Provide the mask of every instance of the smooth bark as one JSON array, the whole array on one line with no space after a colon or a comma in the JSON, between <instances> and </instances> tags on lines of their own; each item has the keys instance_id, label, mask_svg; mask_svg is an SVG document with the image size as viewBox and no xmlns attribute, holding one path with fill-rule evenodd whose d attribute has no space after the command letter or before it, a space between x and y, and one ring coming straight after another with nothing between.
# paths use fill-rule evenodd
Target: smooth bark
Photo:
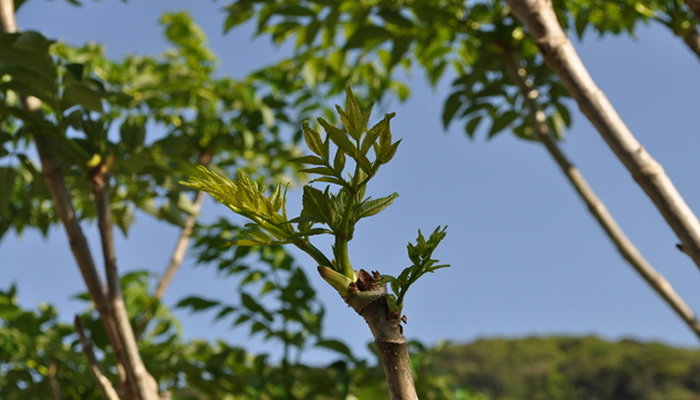
<instances>
[{"instance_id":1,"label":"smooth bark","mask_svg":"<svg viewBox=\"0 0 700 400\"><path fill-rule=\"evenodd\" d=\"M506 53L504 59L506 71L518 88L521 94L538 138L543 144L588 208L622 256L666 302L700 339L700 323L692 310L661 273L655 270L626 235L609 212L604 203L600 200L577 167L570 162L559 146L552 132L538 101L538 92L527 78L527 74L524 68L520 67L517 59L513 53Z\"/></svg>"},{"instance_id":2,"label":"smooth bark","mask_svg":"<svg viewBox=\"0 0 700 400\"><path fill-rule=\"evenodd\" d=\"M379 274L375 272L373 276L364 270L360 270L357 282L352 283L348 289L349 294L344 300L360 315L364 318L372 333L385 374L389 389L391 400L418 400L413 379L407 342L403 332L399 315L391 315L387 303L387 293L386 286L378 284Z\"/></svg>"},{"instance_id":3,"label":"smooth bark","mask_svg":"<svg viewBox=\"0 0 700 400\"><path fill-rule=\"evenodd\" d=\"M181 265L188 247L193 228L196 222L197 216L189 214L186 219L183 227L178 238L169 263L163 276L158 283L153 296L158 299L162 298L171 281ZM205 197L205 193L201 191L197 191L193 200L193 209L199 211Z\"/></svg>"},{"instance_id":4,"label":"smooth bark","mask_svg":"<svg viewBox=\"0 0 700 400\"><path fill-rule=\"evenodd\" d=\"M604 94L596 85L560 26L550 0L505 0L515 15L523 21L537 41L539 50L546 62L558 75L585 115L593 124L610 147L650 198L682 243L681 249L689 255L698 267L700 267L700 222L673 184L661 166L645 149L628 129Z\"/></svg>"},{"instance_id":5,"label":"smooth bark","mask_svg":"<svg viewBox=\"0 0 700 400\"><path fill-rule=\"evenodd\" d=\"M119 400L119 396L117 394L110 381L106 378L100 365L94 354L92 343L88 338L86 334L80 317L77 314L74 319L74 326L79 337L82 346L82 350L85 356L91 373L104 399L109 400Z\"/></svg>"},{"instance_id":6,"label":"smooth bark","mask_svg":"<svg viewBox=\"0 0 700 400\"><path fill-rule=\"evenodd\" d=\"M91 171L90 175L97 212L98 226L101 240L107 280L107 296L115 323L115 334L123 350L122 355L126 375L128 381L135 383L138 398L145 399L157 399L157 386L154 379L146 370L139 353L136 338L132 329L124 303L116 261L116 252L114 243L112 219L110 206L107 168L105 163L101 163Z\"/></svg>"}]
</instances>

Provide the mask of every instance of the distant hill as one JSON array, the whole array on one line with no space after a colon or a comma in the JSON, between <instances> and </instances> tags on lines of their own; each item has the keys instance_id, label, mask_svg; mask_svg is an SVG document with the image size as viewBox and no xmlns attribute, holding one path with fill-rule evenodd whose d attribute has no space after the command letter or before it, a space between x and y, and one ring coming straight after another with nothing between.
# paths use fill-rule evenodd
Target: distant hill
<instances>
[{"instance_id":1,"label":"distant hill","mask_svg":"<svg viewBox=\"0 0 700 400\"><path fill-rule=\"evenodd\" d=\"M466 345L449 346L436 361L436 367L451 375L455 383L468 388L474 393L481 394L491 400L552 400L556 399L615 400L687 400L700 399L700 349L675 348L659 343L643 343L632 340L624 340L614 343L594 337L533 337L521 339L482 339Z\"/></svg>"}]
</instances>

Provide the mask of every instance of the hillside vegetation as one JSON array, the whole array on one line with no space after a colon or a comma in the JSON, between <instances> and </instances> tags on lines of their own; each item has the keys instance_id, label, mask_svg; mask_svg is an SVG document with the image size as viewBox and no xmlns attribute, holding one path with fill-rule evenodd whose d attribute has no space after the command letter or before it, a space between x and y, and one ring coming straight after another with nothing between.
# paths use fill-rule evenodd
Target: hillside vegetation
<instances>
[{"instance_id":1,"label":"hillside vegetation","mask_svg":"<svg viewBox=\"0 0 700 400\"><path fill-rule=\"evenodd\" d=\"M615 343L588 336L579 338L571 337L533 337L521 339L482 339L469 344L448 347L438 359L436 366L451 375L456 383L492 400L529 399L572 399L605 400L635 399L644 400L681 400L700 399L700 350L677 348L658 343L643 343L632 340L623 340Z\"/></svg>"}]
</instances>

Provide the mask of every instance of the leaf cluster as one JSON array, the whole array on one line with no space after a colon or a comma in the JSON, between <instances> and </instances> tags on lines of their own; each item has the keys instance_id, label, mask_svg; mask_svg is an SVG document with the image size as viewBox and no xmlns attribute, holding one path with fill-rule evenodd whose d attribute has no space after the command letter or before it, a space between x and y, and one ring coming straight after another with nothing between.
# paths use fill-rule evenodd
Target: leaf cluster
<instances>
[{"instance_id":1,"label":"leaf cluster","mask_svg":"<svg viewBox=\"0 0 700 400\"><path fill-rule=\"evenodd\" d=\"M126 235L137 209L173 225L183 225L185 215L195 213L187 192L177 181L196 172L193 165L209 161L213 169L222 173L240 168L258 179L264 177L269 181L289 181L296 174L289 159L299 155L298 148L279 139L284 124L296 125L300 121L291 116L316 101L311 99L299 104L284 100L287 87L283 79L273 79L278 67L256 72L242 80L215 76L217 62L200 29L186 13L163 14L161 23L172 48L163 54L155 56L128 56L120 62L106 58L104 48L96 44L74 47L47 39L38 33L30 31L1 36L0 49L0 164L0 237L11 228L20 233L27 227L37 228L45 234L56 220L49 193L30 150L35 137L47 141L62 165L67 184L72 188L73 202L79 216L84 219L94 219L95 212L88 175L95 165L107 166L111 177L110 197L114 222ZM43 101L42 114L27 113L21 106L19 97L32 95Z\"/></svg>"},{"instance_id":2,"label":"leaf cluster","mask_svg":"<svg viewBox=\"0 0 700 400\"><path fill-rule=\"evenodd\" d=\"M394 156L401 140L393 141L390 126L391 114L387 114L382 121L367 129L367 125L371 114L371 106L363 110L349 89L345 109L336 107L345 129L341 130L320 117L318 121L325 131L324 136L305 122L303 128L305 141L313 154L297 158L297 162L308 166L301 171L318 176L312 182L323 182L340 186L338 192L332 193L329 185L323 191L308 184L304 187L302 212L298 218L288 219L285 208L285 196L280 185L267 197L263 189L240 172L236 180L229 180L201 166L203 178L194 178L182 184L209 193L236 213L252 221L248 230L249 238L234 242L239 245L277 244L292 243L313 257L319 265L340 272L347 278L354 279L354 273L347 254L347 242L352 239L355 225L360 219L375 215L391 204L398 195L394 194L378 199L365 197L367 182L375 176L381 165L388 163ZM330 234L335 237L334 262L309 242L309 237L318 234ZM315 224L325 224L329 229L313 227ZM331 142L335 148L335 154L331 155Z\"/></svg>"},{"instance_id":3,"label":"leaf cluster","mask_svg":"<svg viewBox=\"0 0 700 400\"><path fill-rule=\"evenodd\" d=\"M447 264L438 264L439 260L431 258L433 253L439 244L446 236L446 227L442 228L439 225L431 234L427 240L419 229L417 239L415 244L409 243L407 247L408 252L408 256L413 265L405 268L396 278L390 275L383 274L381 278L382 282L389 284L395 296L395 304L394 311L400 314L403 307L404 298L410 286L427 273L432 273L439 269L451 266Z\"/></svg>"},{"instance_id":4,"label":"leaf cluster","mask_svg":"<svg viewBox=\"0 0 700 400\"><path fill-rule=\"evenodd\" d=\"M349 78L340 71L372 69L372 77L353 84L367 87L374 99L380 99L392 91L404 100L410 93L394 90L403 85L397 77L397 65L409 72L415 63L424 71L433 87L450 71L458 76L453 83L453 91L445 101L442 118L445 128L454 120L463 118L465 132L471 138L487 123L485 129L488 139L510 129L519 139L537 140L522 95L504 68L504 58L511 52L539 93L538 101L556 138L561 138L571 123L569 96L559 80L538 55L534 41L504 3L494 0L473 3L451 0L427 2L410 2L300 1L290 5L283 1L263 1L239 0L228 6L227 30L250 19L257 19L258 35L269 35L274 42L295 41L298 71L307 71L313 85L337 87L338 82L347 83ZM670 29L675 35L688 39L696 30L697 22L686 5L681 0L661 0L649 1L631 0L617 1L578 0L556 2L555 6L561 23L582 38L587 30L596 30L599 35L628 33L633 36L638 24L657 21Z\"/></svg>"}]
</instances>

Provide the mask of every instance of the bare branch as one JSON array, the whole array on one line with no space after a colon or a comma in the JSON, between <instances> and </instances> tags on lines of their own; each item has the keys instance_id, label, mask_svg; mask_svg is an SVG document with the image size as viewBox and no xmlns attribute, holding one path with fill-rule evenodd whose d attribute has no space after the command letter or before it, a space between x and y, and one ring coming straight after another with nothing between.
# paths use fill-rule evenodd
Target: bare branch
<instances>
[{"instance_id":1,"label":"bare branch","mask_svg":"<svg viewBox=\"0 0 700 400\"><path fill-rule=\"evenodd\" d=\"M90 174L97 212L98 226L102 244L108 288L108 298L115 322L116 334L123 350L122 359L127 377L127 381L135 387L138 398L145 400L157 400L157 386L153 378L146 369L139 353L137 342L126 311L120 285L116 262L116 253L114 245L113 230L109 196L107 168L104 163L100 163Z\"/></svg>"},{"instance_id":2,"label":"bare branch","mask_svg":"<svg viewBox=\"0 0 700 400\"><path fill-rule=\"evenodd\" d=\"M145 369L139 355L119 290L113 290L114 286L119 287L114 252L111 235L105 237L104 220L100 224L108 278L110 282L110 299L115 301L108 302L103 284L96 267L87 242L72 204L70 193L66 185L61 164L52 156L50 139L36 132L33 136L42 164L42 173L53 198L55 207L69 239L70 246L92 299L98 311L118 361L117 369L127 374L127 379L120 378L120 383L128 385L123 387L126 397L146 400L157 399L157 386ZM14 33L17 29L12 0L0 0L0 21L4 33ZM111 230L111 215L109 215L109 201L105 191L97 189L95 194L99 215L105 217L104 213L100 214L100 207L106 204L109 230ZM41 101L33 97L22 98L23 107L31 112L38 112L41 106ZM105 192L104 198L98 197Z\"/></svg>"},{"instance_id":3,"label":"bare branch","mask_svg":"<svg viewBox=\"0 0 700 400\"><path fill-rule=\"evenodd\" d=\"M162 298L171 281L184 259L185 254L188 247L193 228L196 222L197 216L189 214L186 219L177 241L167 269L160 281L158 283L153 296L158 299ZM199 190L195 196L193 202L193 206L194 210L199 211L205 197L205 193Z\"/></svg>"},{"instance_id":4,"label":"bare branch","mask_svg":"<svg viewBox=\"0 0 700 400\"><path fill-rule=\"evenodd\" d=\"M577 101L581 110L593 124L610 147L650 198L681 241L683 250L692 258L696 265L700 268L700 222L679 193L659 163L642 146L626 126L604 94L596 85L578 56L573 46L564 33L558 21L550 0L505 0L515 15L525 23L536 40L540 52L547 63L557 74L570 93Z\"/></svg>"},{"instance_id":5,"label":"bare branch","mask_svg":"<svg viewBox=\"0 0 700 400\"><path fill-rule=\"evenodd\" d=\"M74 319L74 325L79 337L82 347L83 352L86 357L89 367L91 373L104 398L108 400L119 400L119 396L117 394L110 381L105 377L102 369L94 354L90 340L87 337L80 317L77 314Z\"/></svg>"},{"instance_id":6,"label":"bare branch","mask_svg":"<svg viewBox=\"0 0 700 400\"><path fill-rule=\"evenodd\" d=\"M504 58L506 71L518 88L527 106L532 124L540 141L541 141L598 222L623 257L684 321L700 339L700 322L696 319L696 315L675 290L662 274L656 271L653 267L643 256L619 226L606 207L589 185L579 170L567 158L557 143L538 102L538 93L531 81L527 80L527 73L524 68L520 67L516 56L511 52L507 52Z\"/></svg>"}]
</instances>

